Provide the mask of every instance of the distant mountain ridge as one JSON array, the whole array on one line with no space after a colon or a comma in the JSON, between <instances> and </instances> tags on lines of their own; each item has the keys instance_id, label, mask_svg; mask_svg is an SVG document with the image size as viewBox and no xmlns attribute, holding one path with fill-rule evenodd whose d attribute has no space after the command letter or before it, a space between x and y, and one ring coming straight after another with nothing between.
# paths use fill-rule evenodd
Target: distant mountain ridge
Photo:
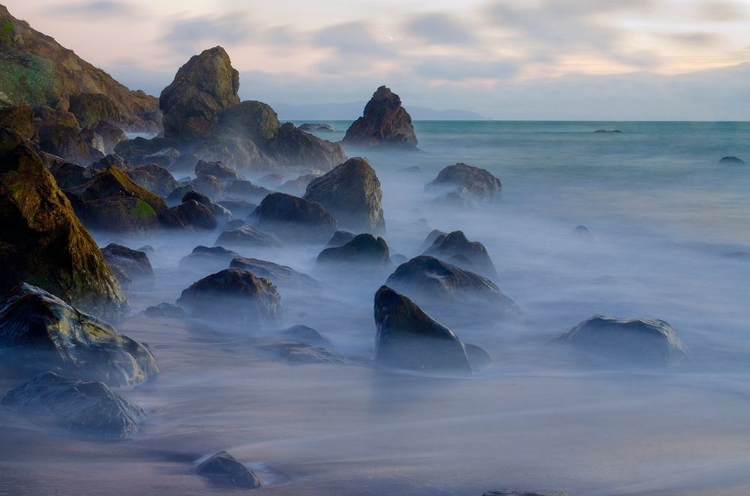
<instances>
[{"instance_id":1,"label":"distant mountain ridge","mask_svg":"<svg viewBox=\"0 0 750 496\"><path fill-rule=\"evenodd\" d=\"M367 101L357 101L348 103L312 104L293 105L282 103L275 103L271 104L282 121L319 120L354 120L361 116ZM404 105L413 120L487 120L488 118L472 111L451 109L447 110L439 110L423 107Z\"/></svg>"},{"instance_id":2,"label":"distant mountain ridge","mask_svg":"<svg viewBox=\"0 0 750 496\"><path fill-rule=\"evenodd\" d=\"M36 107L44 105L67 108L67 103L71 95L79 93L100 93L108 96L119 110L122 117L121 126L133 130L160 129L161 114L158 108L158 99L141 91L131 91L108 74L77 56L73 51L62 46L51 37L32 29L28 23L12 16L4 5L0 5L0 106L27 104Z\"/></svg>"}]
</instances>

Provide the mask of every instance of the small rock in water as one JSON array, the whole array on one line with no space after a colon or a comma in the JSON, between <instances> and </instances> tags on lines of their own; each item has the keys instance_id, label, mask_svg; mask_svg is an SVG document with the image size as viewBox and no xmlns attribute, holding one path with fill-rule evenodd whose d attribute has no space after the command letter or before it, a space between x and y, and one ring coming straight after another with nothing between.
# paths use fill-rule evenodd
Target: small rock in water
<instances>
[{"instance_id":1,"label":"small rock in water","mask_svg":"<svg viewBox=\"0 0 750 496\"><path fill-rule=\"evenodd\" d=\"M346 145L389 148L407 150L418 150L417 146L418 142L414 130L411 117L403 107L400 97L385 86L380 86L366 105L362 116L357 119L348 129L342 142Z\"/></svg>"},{"instance_id":2,"label":"small rock in water","mask_svg":"<svg viewBox=\"0 0 750 496\"><path fill-rule=\"evenodd\" d=\"M168 318L181 319L185 317L185 313L183 309L176 305L164 302L154 306L148 307L144 312L145 316L156 318Z\"/></svg>"},{"instance_id":3,"label":"small rock in water","mask_svg":"<svg viewBox=\"0 0 750 496\"><path fill-rule=\"evenodd\" d=\"M146 253L128 248L111 242L109 245L102 249L102 253L107 264L112 268L115 275L122 274L127 279L124 281L118 277L121 284L147 279L153 279L154 273Z\"/></svg>"},{"instance_id":4,"label":"small rock in water","mask_svg":"<svg viewBox=\"0 0 750 496\"><path fill-rule=\"evenodd\" d=\"M750 260L750 252L744 251L740 251L736 252L732 252L724 254L723 257L738 260Z\"/></svg>"},{"instance_id":5,"label":"small rock in water","mask_svg":"<svg viewBox=\"0 0 750 496\"><path fill-rule=\"evenodd\" d=\"M320 284L313 278L305 274L298 272L287 266L283 266L269 261L251 258L237 257L230 262L230 268L248 270L258 277L269 279L275 285L283 289L287 288L294 289L320 290Z\"/></svg>"},{"instance_id":6,"label":"small rock in water","mask_svg":"<svg viewBox=\"0 0 750 496\"><path fill-rule=\"evenodd\" d=\"M286 340L304 343L316 346L324 345L330 345L330 341L313 328L303 325L295 325L277 333L278 337Z\"/></svg>"},{"instance_id":7,"label":"small rock in water","mask_svg":"<svg viewBox=\"0 0 750 496\"><path fill-rule=\"evenodd\" d=\"M492 278L497 278L497 273L493 263L485 247L479 242L473 242L468 240L462 231L455 231L447 235L441 235L436 238L432 246L423 253L426 255L430 255L441 259L450 260L460 266L463 265L460 258L452 258L459 255L465 257L471 262L471 266L464 267L469 270L475 270L482 275Z\"/></svg>"},{"instance_id":8,"label":"small rock in water","mask_svg":"<svg viewBox=\"0 0 750 496\"><path fill-rule=\"evenodd\" d=\"M600 129L593 132L596 133L616 133L614 134L622 133L622 131L616 129L614 130L608 130Z\"/></svg>"},{"instance_id":9,"label":"small rock in water","mask_svg":"<svg viewBox=\"0 0 750 496\"><path fill-rule=\"evenodd\" d=\"M334 128L327 124L317 123L305 123L300 125L298 129L308 132L310 131L325 132L335 132Z\"/></svg>"},{"instance_id":10,"label":"small rock in water","mask_svg":"<svg viewBox=\"0 0 750 496\"><path fill-rule=\"evenodd\" d=\"M246 488L253 489L262 487L263 483L261 478L238 461L226 451L220 451L201 463L196 469L196 473L207 478L214 483L234 486L242 488Z\"/></svg>"},{"instance_id":11,"label":"small rock in water","mask_svg":"<svg viewBox=\"0 0 750 496\"><path fill-rule=\"evenodd\" d=\"M579 225L574 229L573 234L579 239L583 241L593 241L593 236L589 230L589 229L582 225Z\"/></svg>"},{"instance_id":12,"label":"small rock in water","mask_svg":"<svg viewBox=\"0 0 750 496\"><path fill-rule=\"evenodd\" d=\"M278 354L282 361L291 364L343 364L346 360L342 355L322 347L313 346L306 343L288 343L273 344L264 346L265 349L274 353Z\"/></svg>"},{"instance_id":13,"label":"small rock in water","mask_svg":"<svg viewBox=\"0 0 750 496\"><path fill-rule=\"evenodd\" d=\"M556 492L552 493L548 492L541 493L539 492L529 491L510 489L502 489L500 490L496 490L490 491L483 493L483 496L568 496L568 493L562 492Z\"/></svg>"},{"instance_id":14,"label":"small rock in water","mask_svg":"<svg viewBox=\"0 0 750 496\"><path fill-rule=\"evenodd\" d=\"M8 392L0 403L23 415L39 415L51 418L57 423L74 432L112 439L125 439L137 433L139 423L145 416L143 410L129 402L100 382L84 381L65 378L52 372L47 372L39 375L29 382Z\"/></svg>"},{"instance_id":15,"label":"small rock in water","mask_svg":"<svg viewBox=\"0 0 750 496\"><path fill-rule=\"evenodd\" d=\"M737 157L733 156L728 156L724 157L719 160L719 164L745 164L745 162Z\"/></svg>"},{"instance_id":16,"label":"small rock in water","mask_svg":"<svg viewBox=\"0 0 750 496\"><path fill-rule=\"evenodd\" d=\"M349 242L342 246L324 249L319 255L317 259L317 263L339 263L362 264L388 266L391 264L388 246L384 239L380 237L376 238L370 234L360 234Z\"/></svg>"},{"instance_id":17,"label":"small rock in water","mask_svg":"<svg viewBox=\"0 0 750 496\"><path fill-rule=\"evenodd\" d=\"M450 190L446 199L453 203L459 202L469 205L476 203L488 203L502 199L502 186L501 181L487 170L462 163L458 163L444 168L433 181L424 186L426 191L434 190L443 191Z\"/></svg>"}]
</instances>

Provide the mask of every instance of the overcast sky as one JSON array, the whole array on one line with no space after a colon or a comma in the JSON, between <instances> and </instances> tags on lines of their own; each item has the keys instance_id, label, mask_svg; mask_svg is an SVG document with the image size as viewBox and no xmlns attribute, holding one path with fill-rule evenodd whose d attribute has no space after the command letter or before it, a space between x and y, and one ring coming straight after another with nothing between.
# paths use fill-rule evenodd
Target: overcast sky
<instances>
[{"instance_id":1,"label":"overcast sky","mask_svg":"<svg viewBox=\"0 0 750 496\"><path fill-rule=\"evenodd\" d=\"M190 56L218 44L226 48L241 77L242 98L291 104L366 101L378 85L385 84L401 95L405 105L472 110L495 119L644 119L750 120L750 0L400 0L396 1L350 0L203 1L193 0L5 0L9 11L131 87L157 95Z\"/></svg>"}]
</instances>

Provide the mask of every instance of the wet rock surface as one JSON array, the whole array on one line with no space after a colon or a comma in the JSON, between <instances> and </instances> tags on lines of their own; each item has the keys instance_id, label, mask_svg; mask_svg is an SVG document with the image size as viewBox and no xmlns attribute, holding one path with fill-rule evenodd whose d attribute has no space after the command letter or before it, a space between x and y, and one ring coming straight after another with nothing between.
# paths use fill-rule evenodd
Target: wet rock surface
<instances>
[{"instance_id":1,"label":"wet rock surface","mask_svg":"<svg viewBox=\"0 0 750 496\"><path fill-rule=\"evenodd\" d=\"M154 274L151 264L146 253L128 248L114 243L111 243L101 250L106 262L113 270L120 280L121 284L146 280L153 280ZM120 274L126 279L120 279Z\"/></svg>"},{"instance_id":2,"label":"wet rock surface","mask_svg":"<svg viewBox=\"0 0 750 496\"><path fill-rule=\"evenodd\" d=\"M487 171L483 169L462 163L458 163L442 169L434 180L425 186L425 190L449 191L447 199L449 203L462 203L468 205L475 203L487 203L499 200L502 196L502 186L500 180Z\"/></svg>"},{"instance_id":3,"label":"wet rock surface","mask_svg":"<svg viewBox=\"0 0 750 496\"><path fill-rule=\"evenodd\" d=\"M317 262L325 264L336 263L365 265L388 266L391 264L388 245L382 237L375 238L372 234L360 234L344 245L337 247L327 248L322 251L317 258Z\"/></svg>"},{"instance_id":4,"label":"wet rock surface","mask_svg":"<svg viewBox=\"0 0 750 496\"><path fill-rule=\"evenodd\" d=\"M497 277L497 273L493 263L489 256L485 247L479 242L473 242L468 240L462 231L455 231L445 235L440 235L436 238L431 247L424 252L425 255L429 255L449 262L460 267L476 272L486 277L493 278Z\"/></svg>"},{"instance_id":5,"label":"wet rock surface","mask_svg":"<svg viewBox=\"0 0 750 496\"><path fill-rule=\"evenodd\" d=\"M226 451L220 451L199 464L195 473L206 478L215 484L233 486L240 488L251 489L262 488L263 482L261 478L238 461Z\"/></svg>"},{"instance_id":6,"label":"wet rock surface","mask_svg":"<svg viewBox=\"0 0 750 496\"><path fill-rule=\"evenodd\" d=\"M301 273L287 266L280 265L269 261L251 258L237 257L230 262L230 268L242 269L252 272L255 276L265 278L269 280L276 286L282 289L303 289L320 290L321 286L316 280L306 274Z\"/></svg>"},{"instance_id":7,"label":"wet rock surface","mask_svg":"<svg viewBox=\"0 0 750 496\"><path fill-rule=\"evenodd\" d=\"M283 241L294 243L326 243L337 229L337 221L317 203L282 193L274 193L264 198L250 218L261 230L266 231L276 236Z\"/></svg>"}]
</instances>

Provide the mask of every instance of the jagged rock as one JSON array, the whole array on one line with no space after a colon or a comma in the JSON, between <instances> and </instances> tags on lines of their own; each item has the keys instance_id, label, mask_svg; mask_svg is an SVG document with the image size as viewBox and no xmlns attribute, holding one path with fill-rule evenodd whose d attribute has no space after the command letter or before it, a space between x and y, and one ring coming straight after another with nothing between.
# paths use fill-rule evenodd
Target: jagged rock
<instances>
[{"instance_id":1,"label":"jagged rock","mask_svg":"<svg viewBox=\"0 0 750 496\"><path fill-rule=\"evenodd\" d=\"M233 322L250 323L255 324L277 320L280 312L280 295L277 289L269 280L257 277L248 271L237 269L226 269L208 276L198 281L182 292L181 297L177 300L177 304L186 309L191 316L206 318L218 318L222 319L231 318Z\"/></svg>"},{"instance_id":2,"label":"jagged rock","mask_svg":"<svg viewBox=\"0 0 750 496\"><path fill-rule=\"evenodd\" d=\"M418 142L412 124L411 118L407 111L402 107L400 97L384 86L380 86L365 107L363 116L357 119L348 129L342 143L348 145L374 147L386 147L412 150L416 150Z\"/></svg>"},{"instance_id":3,"label":"jagged rock","mask_svg":"<svg viewBox=\"0 0 750 496\"><path fill-rule=\"evenodd\" d=\"M107 319L116 319L129 313L129 306L118 282L106 264L99 248L76 216L69 201L57 185L53 176L44 166L41 160L19 135L0 127L0 225L5 226L0 231L0 258L3 262L3 273L0 279L0 296L5 295L18 284L26 282L36 285L72 303L83 310Z\"/></svg>"},{"instance_id":4,"label":"jagged rock","mask_svg":"<svg viewBox=\"0 0 750 496\"><path fill-rule=\"evenodd\" d=\"M273 192L261 186L254 185L251 181L243 180L236 180L229 183L226 188L225 193L227 197L232 198L245 200L257 203L263 200L268 195Z\"/></svg>"},{"instance_id":5,"label":"jagged rock","mask_svg":"<svg viewBox=\"0 0 750 496\"><path fill-rule=\"evenodd\" d=\"M435 229L430 232L423 243L419 246L418 253L423 253L432 247L436 240L441 236L447 236L448 233Z\"/></svg>"},{"instance_id":6,"label":"jagged rock","mask_svg":"<svg viewBox=\"0 0 750 496\"><path fill-rule=\"evenodd\" d=\"M234 486L242 488L253 489L262 487L263 481L259 476L239 462L235 458L225 451L220 451L202 462L196 469L196 473L207 478L213 483Z\"/></svg>"},{"instance_id":7,"label":"jagged rock","mask_svg":"<svg viewBox=\"0 0 750 496\"><path fill-rule=\"evenodd\" d=\"M159 137L148 139L141 137L136 138L118 143L115 147L114 153L134 165L144 165L148 163L157 163L168 168L169 164L165 164L158 160L151 158L146 160L146 157L170 147L171 142Z\"/></svg>"},{"instance_id":8,"label":"jagged rock","mask_svg":"<svg viewBox=\"0 0 750 496\"><path fill-rule=\"evenodd\" d=\"M336 167L326 174L310 182L306 190L304 198L308 200L318 202L325 209L336 218L340 227L350 229L356 232L368 232L376 234L385 234L385 225L381 203L382 195L380 183L373 168L364 158L355 157Z\"/></svg>"},{"instance_id":9,"label":"jagged rock","mask_svg":"<svg viewBox=\"0 0 750 496\"><path fill-rule=\"evenodd\" d=\"M53 124L43 126L38 129L39 141L39 148L43 151L86 166L104 157L103 153L96 149L86 142L79 129L67 126Z\"/></svg>"},{"instance_id":10,"label":"jagged rock","mask_svg":"<svg viewBox=\"0 0 750 496\"><path fill-rule=\"evenodd\" d=\"M256 101L245 101L221 111L218 116L220 128L234 131L256 143L261 143L269 141L274 137L280 126L276 112L271 107L264 103Z\"/></svg>"},{"instance_id":11,"label":"jagged rock","mask_svg":"<svg viewBox=\"0 0 750 496\"><path fill-rule=\"evenodd\" d=\"M109 168L95 175L92 180L67 192L77 214L84 224L90 228L105 231L118 231L151 230L159 227L159 218L166 210L167 206L163 199L138 185L129 178L126 173L114 167Z\"/></svg>"},{"instance_id":12,"label":"jagged rock","mask_svg":"<svg viewBox=\"0 0 750 496\"><path fill-rule=\"evenodd\" d=\"M306 343L297 343L283 342L285 343L271 344L263 346L264 349L278 355L281 360L290 364L342 364L347 361L343 356L335 352L322 347L313 346Z\"/></svg>"},{"instance_id":13,"label":"jagged rock","mask_svg":"<svg viewBox=\"0 0 750 496\"><path fill-rule=\"evenodd\" d=\"M286 181L277 188L277 191L297 196L303 196L309 183L320 176L317 174L306 174L300 176L293 180Z\"/></svg>"},{"instance_id":14,"label":"jagged rock","mask_svg":"<svg viewBox=\"0 0 750 496\"><path fill-rule=\"evenodd\" d=\"M159 107L164 114L163 121L165 137L187 141L206 136L214 133L219 121L218 116L219 112L240 102L237 92L239 88L239 72L232 67L228 54L222 47L217 46L192 57L188 62L179 69L173 82L162 91L159 100Z\"/></svg>"},{"instance_id":15,"label":"jagged rock","mask_svg":"<svg viewBox=\"0 0 750 496\"><path fill-rule=\"evenodd\" d=\"M97 149L106 155L113 154L116 146L120 143L127 140L127 137L124 131L119 127L108 121L101 120L84 129L84 136L88 136L91 135L91 138L86 138L90 143L94 136L100 136L102 147Z\"/></svg>"},{"instance_id":16,"label":"jagged rock","mask_svg":"<svg viewBox=\"0 0 750 496\"><path fill-rule=\"evenodd\" d=\"M248 270L258 277L265 278L269 280L276 286L282 289L297 289L320 290L320 284L313 278L305 274L296 271L288 266L284 266L268 261L251 258L237 257L232 260L229 267L239 269Z\"/></svg>"},{"instance_id":17,"label":"jagged rock","mask_svg":"<svg viewBox=\"0 0 750 496\"><path fill-rule=\"evenodd\" d=\"M0 403L25 417L32 416L48 417L56 423L76 433L111 439L126 439L137 433L139 422L146 416L141 408L130 403L101 382L84 381L65 378L52 372L47 372L39 375L29 382L10 391L5 395Z\"/></svg>"},{"instance_id":18,"label":"jagged rock","mask_svg":"<svg viewBox=\"0 0 750 496\"><path fill-rule=\"evenodd\" d=\"M475 201L479 203L486 203L498 200L502 197L502 186L500 180L486 170L462 163L458 163L442 169L434 180L425 186L425 190L453 190L450 194L449 200L464 203L468 201Z\"/></svg>"},{"instance_id":19,"label":"jagged rock","mask_svg":"<svg viewBox=\"0 0 750 496\"><path fill-rule=\"evenodd\" d=\"M567 343L601 358L609 363L613 360L649 365L665 365L672 361L682 360L686 355L687 349L669 324L661 320L653 319L620 319L598 315L585 320L558 338L558 342Z\"/></svg>"},{"instance_id":20,"label":"jagged rock","mask_svg":"<svg viewBox=\"0 0 750 496\"><path fill-rule=\"evenodd\" d=\"M356 236L352 233L347 231L336 231L331 238L325 248L334 248L342 246L348 243L353 240Z\"/></svg>"},{"instance_id":21,"label":"jagged rock","mask_svg":"<svg viewBox=\"0 0 750 496\"><path fill-rule=\"evenodd\" d=\"M32 121L33 117L33 111L30 105L19 105L0 108L0 127L6 127L13 130L25 139L33 139L35 132L35 127Z\"/></svg>"},{"instance_id":22,"label":"jagged rock","mask_svg":"<svg viewBox=\"0 0 750 496\"><path fill-rule=\"evenodd\" d=\"M216 218L210 208L193 200L191 200L163 211L159 217L162 227L173 229L181 229L199 231L214 231L217 227L217 223Z\"/></svg>"},{"instance_id":23,"label":"jagged rock","mask_svg":"<svg viewBox=\"0 0 750 496\"><path fill-rule=\"evenodd\" d=\"M212 176L219 180L221 183L226 184L232 181L245 181L244 177L236 171L226 166L221 161L209 162L203 160L199 160L195 167L195 174L198 178L206 176Z\"/></svg>"},{"instance_id":24,"label":"jagged rock","mask_svg":"<svg viewBox=\"0 0 750 496\"><path fill-rule=\"evenodd\" d=\"M181 319L185 317L185 313L183 309L176 305L164 302L154 306L148 307L144 310L144 314L149 317L156 318L166 318Z\"/></svg>"},{"instance_id":25,"label":"jagged rock","mask_svg":"<svg viewBox=\"0 0 750 496\"><path fill-rule=\"evenodd\" d=\"M295 325L276 333L276 336L284 340L288 341L304 343L315 346L327 346L331 344L329 340L322 335L316 330L310 327L303 325Z\"/></svg>"},{"instance_id":26,"label":"jagged rock","mask_svg":"<svg viewBox=\"0 0 750 496\"><path fill-rule=\"evenodd\" d=\"M254 212L257 207L257 204L252 203L242 200L225 200L218 202L218 204L229 210L235 220L239 220L239 218L245 218Z\"/></svg>"},{"instance_id":27,"label":"jagged rock","mask_svg":"<svg viewBox=\"0 0 750 496\"><path fill-rule=\"evenodd\" d=\"M389 249L384 239L380 237L376 238L370 234L360 234L344 245L337 247L324 249L317 257L317 263L340 263L364 265L390 266L390 260Z\"/></svg>"},{"instance_id":28,"label":"jagged rock","mask_svg":"<svg viewBox=\"0 0 750 496\"><path fill-rule=\"evenodd\" d=\"M40 156L44 160L48 160L47 167L53 176L60 189L72 189L82 185L90 181L95 173L92 169L84 167L52 155L45 154L45 157Z\"/></svg>"},{"instance_id":29,"label":"jagged rock","mask_svg":"<svg viewBox=\"0 0 750 496\"><path fill-rule=\"evenodd\" d=\"M274 137L266 145L269 154L278 165L312 169L329 170L347 160L346 154L340 144L322 140L312 135L299 130L292 123L284 123L278 130Z\"/></svg>"},{"instance_id":30,"label":"jagged rock","mask_svg":"<svg viewBox=\"0 0 750 496\"><path fill-rule=\"evenodd\" d=\"M252 216L258 227L273 234L283 241L301 243L325 243L337 229L337 221L323 209L320 204L282 193L274 193L265 197Z\"/></svg>"},{"instance_id":31,"label":"jagged rock","mask_svg":"<svg viewBox=\"0 0 750 496\"><path fill-rule=\"evenodd\" d=\"M274 237L260 231L248 225L245 225L234 229L223 232L218 238L215 243L216 246L223 246L240 249L245 248L275 249L282 246Z\"/></svg>"},{"instance_id":32,"label":"jagged rock","mask_svg":"<svg viewBox=\"0 0 750 496\"><path fill-rule=\"evenodd\" d=\"M142 162L147 163L155 163L155 164L165 168L169 168L175 165L183 156L180 151L173 147L166 147L154 152L142 156ZM191 166L185 168L189 170L194 169L191 163Z\"/></svg>"},{"instance_id":33,"label":"jagged rock","mask_svg":"<svg viewBox=\"0 0 750 496\"><path fill-rule=\"evenodd\" d=\"M47 126L54 125L74 128L80 131L80 126L74 114L62 108L53 108L46 105L33 108L34 116L34 124L37 129L43 126Z\"/></svg>"},{"instance_id":34,"label":"jagged rock","mask_svg":"<svg viewBox=\"0 0 750 496\"><path fill-rule=\"evenodd\" d=\"M126 172L127 176L137 184L154 194L164 197L168 196L171 192L180 187L180 185L168 170L156 164L148 164Z\"/></svg>"},{"instance_id":35,"label":"jagged rock","mask_svg":"<svg viewBox=\"0 0 750 496\"><path fill-rule=\"evenodd\" d=\"M381 366L429 372L455 372L470 375L472 372L464 346L455 334L449 329L433 319L408 298L383 285L375 294L374 315L377 331L375 361Z\"/></svg>"},{"instance_id":36,"label":"jagged rock","mask_svg":"<svg viewBox=\"0 0 750 496\"><path fill-rule=\"evenodd\" d=\"M733 156L725 156L727 157L723 157L719 160L719 164L733 164L738 165L745 164L745 162L737 157Z\"/></svg>"},{"instance_id":37,"label":"jagged rock","mask_svg":"<svg viewBox=\"0 0 750 496\"><path fill-rule=\"evenodd\" d=\"M81 127L85 128L100 121L108 121L114 123L119 122L121 117L119 109L109 97L100 93L76 93L69 96L69 111L74 114Z\"/></svg>"},{"instance_id":38,"label":"jagged rock","mask_svg":"<svg viewBox=\"0 0 750 496\"><path fill-rule=\"evenodd\" d=\"M462 231L454 231L445 236L441 235L436 238L433 244L424 254L433 256L444 260L448 260L457 265L465 268L469 270L473 270L487 277L493 278L497 277L497 273L486 249L481 243L469 241ZM465 260L469 261L468 265Z\"/></svg>"},{"instance_id":39,"label":"jagged rock","mask_svg":"<svg viewBox=\"0 0 750 496\"><path fill-rule=\"evenodd\" d=\"M457 313L494 318L499 315L517 311L517 307L511 299L503 294L493 282L482 276L429 256L418 256L399 266L387 280L386 285L410 297L421 306L439 317L445 318Z\"/></svg>"},{"instance_id":40,"label":"jagged rock","mask_svg":"<svg viewBox=\"0 0 750 496\"><path fill-rule=\"evenodd\" d=\"M241 257L237 253L219 246L212 247L200 246L196 246L191 253L182 259L179 264L179 268L201 269L210 273L222 270L228 267L233 260Z\"/></svg>"},{"instance_id":41,"label":"jagged rock","mask_svg":"<svg viewBox=\"0 0 750 496\"><path fill-rule=\"evenodd\" d=\"M334 128L327 124L317 123L305 123L301 125L300 124L299 129L306 132L314 131L317 132L335 132Z\"/></svg>"},{"instance_id":42,"label":"jagged rock","mask_svg":"<svg viewBox=\"0 0 750 496\"><path fill-rule=\"evenodd\" d=\"M153 279L154 273L148 257L144 252L131 249L121 245L111 243L101 250L105 260L115 274L123 274L126 280L119 278L121 284L146 279Z\"/></svg>"},{"instance_id":43,"label":"jagged rock","mask_svg":"<svg viewBox=\"0 0 750 496\"><path fill-rule=\"evenodd\" d=\"M96 171L105 170L111 167L114 167L120 170L125 171L130 171L134 169L132 165L123 158L115 154L108 154L103 158L91 164L90 169Z\"/></svg>"},{"instance_id":44,"label":"jagged rock","mask_svg":"<svg viewBox=\"0 0 750 496\"><path fill-rule=\"evenodd\" d=\"M52 369L60 369L77 377L102 381L113 386L132 387L158 374L159 369L153 356L144 346L120 334L107 323L74 308L42 289L25 283L18 286L0 304L0 347L10 349L4 356L5 362L18 361L18 366L36 373Z\"/></svg>"},{"instance_id":45,"label":"jagged rock","mask_svg":"<svg viewBox=\"0 0 750 496\"><path fill-rule=\"evenodd\" d=\"M207 175L198 177L189 184L198 192L204 194L214 200L217 200L223 198L225 194L225 190L222 182L212 175Z\"/></svg>"},{"instance_id":46,"label":"jagged rock","mask_svg":"<svg viewBox=\"0 0 750 496\"><path fill-rule=\"evenodd\" d=\"M232 213L224 207L214 202L206 196L196 191L187 191L182 199L183 203L193 200L209 208L217 219L225 222L232 220Z\"/></svg>"}]
</instances>

